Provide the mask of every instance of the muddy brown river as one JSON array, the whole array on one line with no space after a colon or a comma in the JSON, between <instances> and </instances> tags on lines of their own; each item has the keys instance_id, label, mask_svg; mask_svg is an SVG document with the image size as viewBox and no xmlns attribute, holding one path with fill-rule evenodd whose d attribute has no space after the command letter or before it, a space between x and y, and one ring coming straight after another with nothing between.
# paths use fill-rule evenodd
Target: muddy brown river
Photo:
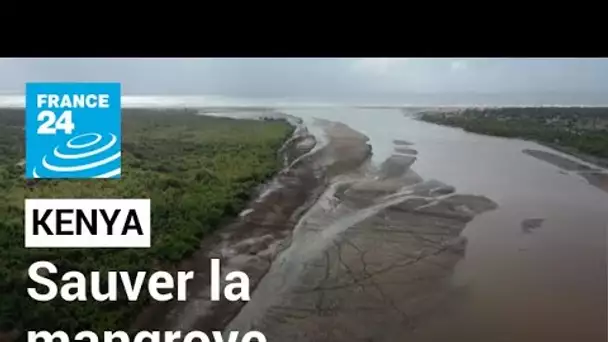
<instances>
[{"instance_id":1,"label":"muddy brown river","mask_svg":"<svg viewBox=\"0 0 608 342\"><path fill-rule=\"evenodd\" d=\"M319 137L325 133L312 122L317 118L343 123L368 137L374 155L365 172L336 179L335 184L303 218L294 232L292 245L278 257L250 301L228 326L227 330L257 328L266 333L270 341L568 341L606 341L607 311L606 229L608 225L608 192L589 183L582 172L605 172L584 162L531 142L484 136L422 122L397 109L305 109L283 108L283 112L302 118ZM583 167L573 168L546 157L565 158ZM466 244L459 243L457 236L466 237Z\"/></svg>"}]
</instances>

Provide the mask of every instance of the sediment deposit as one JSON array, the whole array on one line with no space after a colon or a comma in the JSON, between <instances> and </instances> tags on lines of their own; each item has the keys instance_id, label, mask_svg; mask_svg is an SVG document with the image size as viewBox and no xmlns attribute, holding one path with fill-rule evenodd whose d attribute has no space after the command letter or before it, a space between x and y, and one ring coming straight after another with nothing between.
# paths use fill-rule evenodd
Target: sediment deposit
<instances>
[{"instance_id":1,"label":"sediment deposit","mask_svg":"<svg viewBox=\"0 0 608 342\"><path fill-rule=\"evenodd\" d=\"M331 180L331 184L315 204L302 218L295 228L289 247L280 254L254 293L253 298L224 331L257 329L264 332L268 339L274 341L394 341L415 330L416 322L441 307L444 299L450 294L451 288L446 282L455 264L463 255L466 242L459 234L467 223L477 215L496 208L496 203L484 197L456 193L454 188L435 180L425 180L411 169L417 157L393 155L377 168L364 163L358 170L337 175ZM345 151L358 151L364 149L365 139L353 139L334 156L336 163L349 154ZM330 126L329 137L336 136Z\"/></svg>"}]
</instances>

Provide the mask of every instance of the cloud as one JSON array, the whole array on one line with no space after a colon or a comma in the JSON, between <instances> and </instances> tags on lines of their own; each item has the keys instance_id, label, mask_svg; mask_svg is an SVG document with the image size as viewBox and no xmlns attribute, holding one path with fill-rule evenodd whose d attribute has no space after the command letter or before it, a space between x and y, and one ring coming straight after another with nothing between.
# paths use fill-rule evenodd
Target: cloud
<instances>
[{"instance_id":1,"label":"cloud","mask_svg":"<svg viewBox=\"0 0 608 342\"><path fill-rule=\"evenodd\" d=\"M353 66L353 70L367 74L376 75L385 75L387 74L396 67L400 67L410 59L408 58L361 58L354 61Z\"/></svg>"},{"instance_id":2,"label":"cloud","mask_svg":"<svg viewBox=\"0 0 608 342\"><path fill-rule=\"evenodd\" d=\"M367 96L392 97L403 100L408 93L447 94L454 92L512 93L549 92L591 92L608 94L608 58L590 59L437 58L248 58L124 59L0 58L0 94L22 94L28 81L117 81L123 83L123 93L131 95L213 95L251 97L357 99Z\"/></svg>"},{"instance_id":3,"label":"cloud","mask_svg":"<svg viewBox=\"0 0 608 342\"><path fill-rule=\"evenodd\" d=\"M451 62L450 67L453 70L463 70L467 69L468 66L466 61L462 60L456 60Z\"/></svg>"}]
</instances>

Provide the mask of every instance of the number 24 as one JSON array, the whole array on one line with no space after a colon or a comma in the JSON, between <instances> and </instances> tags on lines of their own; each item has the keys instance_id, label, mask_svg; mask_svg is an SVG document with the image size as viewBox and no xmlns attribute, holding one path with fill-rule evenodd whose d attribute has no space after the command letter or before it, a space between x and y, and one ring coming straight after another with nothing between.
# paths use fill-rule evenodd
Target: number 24
<instances>
[{"instance_id":1,"label":"number 24","mask_svg":"<svg viewBox=\"0 0 608 342\"><path fill-rule=\"evenodd\" d=\"M37 131L38 134L48 134L55 135L57 130L63 130L65 134L71 134L75 127L72 121L72 111L68 110L63 112L57 120L54 111L46 110L39 113L37 117L37 121L42 121L43 122L39 127Z\"/></svg>"}]
</instances>

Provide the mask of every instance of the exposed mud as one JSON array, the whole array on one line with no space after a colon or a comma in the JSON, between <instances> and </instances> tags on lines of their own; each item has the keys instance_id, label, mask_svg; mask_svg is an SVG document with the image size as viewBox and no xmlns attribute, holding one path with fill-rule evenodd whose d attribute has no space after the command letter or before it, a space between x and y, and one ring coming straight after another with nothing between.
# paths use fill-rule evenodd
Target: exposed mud
<instances>
[{"instance_id":1,"label":"exposed mud","mask_svg":"<svg viewBox=\"0 0 608 342\"><path fill-rule=\"evenodd\" d=\"M400 147L396 147L395 150L396 153L404 154L409 155L417 155L417 151L413 149Z\"/></svg>"},{"instance_id":2,"label":"exposed mud","mask_svg":"<svg viewBox=\"0 0 608 342\"><path fill-rule=\"evenodd\" d=\"M566 172L572 172L579 175L585 179L592 185L604 191L608 192L608 173L596 167L592 167L558 155L549 152L537 150L525 149L522 152L561 168L560 173L565 174L569 174Z\"/></svg>"},{"instance_id":3,"label":"exposed mud","mask_svg":"<svg viewBox=\"0 0 608 342\"><path fill-rule=\"evenodd\" d=\"M203 241L199 249L191 258L180 265L180 270L191 270L195 272L195 278L188 283L188 301L182 302L154 303L141 314L131 328L138 330L200 330L206 332L223 329L226 325L239 311L244 303L227 301L211 302L210 297L210 258L220 258L222 268L222 280L226 273L234 270L243 271L249 276L251 288L254 288L270 267L277 253L287 244L292 231L301 215L313 204L325 188L330 177L358 168L369 158L371 149L366 137L341 124L317 121L328 133L328 143L318 143L304 126L297 127L295 134L283 147L280 152L284 159L286 167L268 184L261 188L259 196L233 223L219 230Z\"/></svg>"},{"instance_id":4,"label":"exposed mud","mask_svg":"<svg viewBox=\"0 0 608 342\"><path fill-rule=\"evenodd\" d=\"M455 193L455 188L434 180L425 181L410 168L417 157L393 155L376 169L366 163L357 172L335 175L330 186L302 218L294 230L290 246L279 255L253 295L252 299L226 328L225 331L254 329L264 332L269 341L389 341L404 340L408 334L413 333L418 322L444 304L453 289L446 283L455 264L463 255L466 242L460 235L466 224L478 214L494 209L498 206L488 198ZM350 144L364 144L364 140L353 139ZM356 150L364 148L351 145L349 149ZM343 153L333 156L341 159Z\"/></svg>"},{"instance_id":5,"label":"exposed mud","mask_svg":"<svg viewBox=\"0 0 608 342\"><path fill-rule=\"evenodd\" d=\"M541 227L544 221L544 219L540 218L533 218L529 219L526 219L522 221L521 226L523 232L526 233L530 233L537 229Z\"/></svg>"},{"instance_id":6,"label":"exposed mud","mask_svg":"<svg viewBox=\"0 0 608 342\"><path fill-rule=\"evenodd\" d=\"M529 155L554 165L558 167L567 171L596 171L599 169L593 168L588 166L577 162L546 151L528 149L524 149L522 152Z\"/></svg>"},{"instance_id":7,"label":"exposed mud","mask_svg":"<svg viewBox=\"0 0 608 342\"><path fill-rule=\"evenodd\" d=\"M581 173L581 177L582 175L590 184L595 186L603 190L604 191L608 192L608 173L594 172L590 172L588 173Z\"/></svg>"},{"instance_id":8,"label":"exposed mud","mask_svg":"<svg viewBox=\"0 0 608 342\"><path fill-rule=\"evenodd\" d=\"M412 143L404 140L395 139L394 141L393 139L393 143L398 146L407 146L412 145Z\"/></svg>"}]
</instances>

